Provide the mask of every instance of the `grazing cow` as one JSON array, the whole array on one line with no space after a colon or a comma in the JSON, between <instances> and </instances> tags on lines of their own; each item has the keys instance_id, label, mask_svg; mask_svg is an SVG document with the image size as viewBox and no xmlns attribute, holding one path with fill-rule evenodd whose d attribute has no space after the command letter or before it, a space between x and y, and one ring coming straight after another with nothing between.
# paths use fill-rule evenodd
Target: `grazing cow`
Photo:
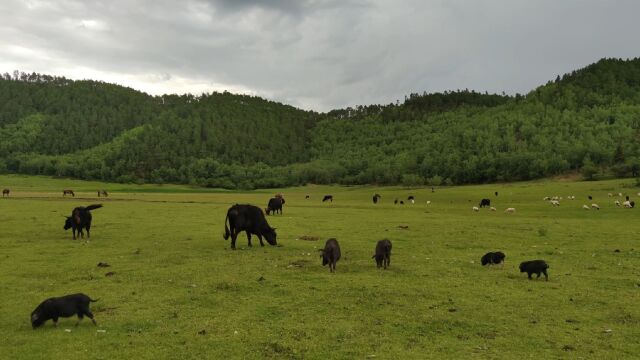
<instances>
[{"instance_id":1,"label":"grazing cow","mask_svg":"<svg viewBox=\"0 0 640 360\"><path fill-rule=\"evenodd\" d=\"M398 204L398 199L397 198L394 200L394 204Z\"/></svg>"},{"instance_id":2,"label":"grazing cow","mask_svg":"<svg viewBox=\"0 0 640 360\"><path fill-rule=\"evenodd\" d=\"M478 212L479 210L479 208L475 206L473 206L472 209L474 212Z\"/></svg>"},{"instance_id":3,"label":"grazing cow","mask_svg":"<svg viewBox=\"0 0 640 360\"><path fill-rule=\"evenodd\" d=\"M498 195L498 191L495 191L494 193L497 198Z\"/></svg>"},{"instance_id":4,"label":"grazing cow","mask_svg":"<svg viewBox=\"0 0 640 360\"><path fill-rule=\"evenodd\" d=\"M597 204L593 203L592 205L591 203L591 207L594 209L599 210L600 208Z\"/></svg>"},{"instance_id":5,"label":"grazing cow","mask_svg":"<svg viewBox=\"0 0 640 360\"><path fill-rule=\"evenodd\" d=\"M590 200L592 200L593 199L591 195L589 195L588 198Z\"/></svg>"},{"instance_id":6,"label":"grazing cow","mask_svg":"<svg viewBox=\"0 0 640 360\"><path fill-rule=\"evenodd\" d=\"M381 197L381 195L380 195L376 193L376 194L373 195L373 203L376 204L377 204L377 203Z\"/></svg>"},{"instance_id":7,"label":"grazing cow","mask_svg":"<svg viewBox=\"0 0 640 360\"><path fill-rule=\"evenodd\" d=\"M481 261L482 266L488 265L492 265L501 264L504 266L504 260L506 256L503 252L499 251L495 252L489 252L482 256Z\"/></svg>"},{"instance_id":8,"label":"grazing cow","mask_svg":"<svg viewBox=\"0 0 640 360\"><path fill-rule=\"evenodd\" d=\"M108 194L106 190L98 190L97 192L97 196L100 197L101 195L105 197L108 197Z\"/></svg>"},{"instance_id":9,"label":"grazing cow","mask_svg":"<svg viewBox=\"0 0 640 360\"><path fill-rule=\"evenodd\" d=\"M494 211L494 212L498 210L494 207L490 207L490 211Z\"/></svg>"},{"instance_id":10,"label":"grazing cow","mask_svg":"<svg viewBox=\"0 0 640 360\"><path fill-rule=\"evenodd\" d=\"M590 210L590 207L587 205L585 204L581 207L586 210Z\"/></svg>"},{"instance_id":11,"label":"grazing cow","mask_svg":"<svg viewBox=\"0 0 640 360\"><path fill-rule=\"evenodd\" d=\"M67 217L64 226L64 230L72 229L73 237L74 241L76 238L76 233L83 238L84 236L83 229L86 229L87 233L87 238L90 238L90 231L92 219L91 211L102 207L102 204L97 204L93 205L90 205L86 207L77 207L73 209L71 216Z\"/></svg>"},{"instance_id":12,"label":"grazing cow","mask_svg":"<svg viewBox=\"0 0 640 360\"><path fill-rule=\"evenodd\" d=\"M279 213L282 214L282 207L284 203L284 198L280 197L274 197L269 200L267 207L265 210L266 214L269 215L272 213L275 214Z\"/></svg>"},{"instance_id":13,"label":"grazing cow","mask_svg":"<svg viewBox=\"0 0 640 360\"><path fill-rule=\"evenodd\" d=\"M319 249L321 252L320 256L322 259L322 265L324 266L328 264L331 273L336 271L336 262L341 258L341 254L339 245L336 238L331 238L326 241L324 249Z\"/></svg>"},{"instance_id":14,"label":"grazing cow","mask_svg":"<svg viewBox=\"0 0 640 360\"><path fill-rule=\"evenodd\" d=\"M404 201L402 200L400 200L400 204L403 205L404 203Z\"/></svg>"},{"instance_id":15,"label":"grazing cow","mask_svg":"<svg viewBox=\"0 0 640 360\"><path fill-rule=\"evenodd\" d=\"M407 200L411 202L413 205L415 202L415 197L413 195L409 195L411 196L408 196Z\"/></svg>"},{"instance_id":16,"label":"grazing cow","mask_svg":"<svg viewBox=\"0 0 640 360\"><path fill-rule=\"evenodd\" d=\"M541 273L545 275L545 280L548 281L548 277L547 270L549 267L547 263L543 260L534 260L530 261L526 261L521 263L519 267L521 273L523 272L527 272L529 281L532 279L532 274L537 274L537 278L540 278Z\"/></svg>"},{"instance_id":17,"label":"grazing cow","mask_svg":"<svg viewBox=\"0 0 640 360\"><path fill-rule=\"evenodd\" d=\"M6 194L7 197L9 197L10 191L9 189L3 189L2 194L2 195L4 198Z\"/></svg>"},{"instance_id":18,"label":"grazing cow","mask_svg":"<svg viewBox=\"0 0 640 360\"><path fill-rule=\"evenodd\" d=\"M560 202L557 200L551 200L550 203L553 206L560 206Z\"/></svg>"},{"instance_id":19,"label":"grazing cow","mask_svg":"<svg viewBox=\"0 0 640 360\"><path fill-rule=\"evenodd\" d=\"M236 250L236 240L239 233L245 231L247 235L248 242L248 246L252 247L251 239L251 235L254 234L258 237L261 246L264 246L263 239L263 235L270 245L277 245L275 228L271 228L267 222L263 212L260 208L252 205L242 205L236 204L229 208L225 220L225 232L223 236L226 241L231 235L231 249Z\"/></svg>"},{"instance_id":20,"label":"grazing cow","mask_svg":"<svg viewBox=\"0 0 640 360\"><path fill-rule=\"evenodd\" d=\"M516 211L516 209L514 208L507 208L505 211L505 213L515 213Z\"/></svg>"},{"instance_id":21,"label":"grazing cow","mask_svg":"<svg viewBox=\"0 0 640 360\"><path fill-rule=\"evenodd\" d=\"M480 203L479 206L481 208L486 207L490 207L491 203L490 199L484 198L482 198Z\"/></svg>"},{"instance_id":22,"label":"grazing cow","mask_svg":"<svg viewBox=\"0 0 640 360\"><path fill-rule=\"evenodd\" d=\"M306 194L305 199L309 199L310 197L311 196L307 195Z\"/></svg>"},{"instance_id":23,"label":"grazing cow","mask_svg":"<svg viewBox=\"0 0 640 360\"><path fill-rule=\"evenodd\" d=\"M333 199L333 196L331 195L325 195L322 200L322 202L331 201L332 203Z\"/></svg>"},{"instance_id":24,"label":"grazing cow","mask_svg":"<svg viewBox=\"0 0 640 360\"><path fill-rule=\"evenodd\" d=\"M75 197L75 195L73 191L69 189L65 189L67 190L63 190L63 197L66 197L67 194L72 195L70 196Z\"/></svg>"},{"instance_id":25,"label":"grazing cow","mask_svg":"<svg viewBox=\"0 0 640 360\"><path fill-rule=\"evenodd\" d=\"M97 326L94 316L89 308L89 303L99 301L91 299L88 295L80 293L59 297L55 297L47 299L37 306L35 310L31 314L31 323L34 330L39 327L49 320L53 320L54 326L57 326L58 319L77 315L78 319L76 326L78 325L85 315L92 320L93 324Z\"/></svg>"},{"instance_id":26,"label":"grazing cow","mask_svg":"<svg viewBox=\"0 0 640 360\"><path fill-rule=\"evenodd\" d=\"M390 260L392 245L391 241L387 239L385 239L378 241L375 250L375 255L372 256L375 260L378 268L384 267L385 271L389 265L390 267Z\"/></svg>"}]
</instances>

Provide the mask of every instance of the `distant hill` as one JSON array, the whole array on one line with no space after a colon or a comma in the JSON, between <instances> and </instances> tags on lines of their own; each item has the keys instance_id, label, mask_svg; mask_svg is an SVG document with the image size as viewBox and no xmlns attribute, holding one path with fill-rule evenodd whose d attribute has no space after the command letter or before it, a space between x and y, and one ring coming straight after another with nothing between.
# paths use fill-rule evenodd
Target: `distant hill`
<instances>
[{"instance_id":1,"label":"distant hill","mask_svg":"<svg viewBox=\"0 0 640 360\"><path fill-rule=\"evenodd\" d=\"M428 94L412 94L397 104L361 106L322 113L311 112L252 96L216 93L199 96L183 95L150 96L132 89L97 81L76 81L46 75L17 73L0 75L0 171L125 182L183 183L226 188L278 187L311 183L432 185L477 183L533 179L578 171L589 177L605 172L620 176L637 176L640 171L640 60L603 59L596 63L557 78L523 95L508 96L463 90Z\"/></svg>"}]
</instances>

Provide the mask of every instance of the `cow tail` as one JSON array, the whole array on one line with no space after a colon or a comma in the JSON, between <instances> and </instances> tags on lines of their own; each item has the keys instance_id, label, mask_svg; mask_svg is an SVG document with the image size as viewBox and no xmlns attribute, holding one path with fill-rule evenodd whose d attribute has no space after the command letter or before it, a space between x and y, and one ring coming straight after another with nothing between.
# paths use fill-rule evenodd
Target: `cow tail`
<instances>
[{"instance_id":1,"label":"cow tail","mask_svg":"<svg viewBox=\"0 0 640 360\"><path fill-rule=\"evenodd\" d=\"M85 208L85 209L91 211L89 210L93 210L103 207L103 205L101 204L92 204L94 205L90 205Z\"/></svg>"},{"instance_id":2,"label":"cow tail","mask_svg":"<svg viewBox=\"0 0 640 360\"><path fill-rule=\"evenodd\" d=\"M225 233L223 235L224 239L227 240L228 240L229 236L230 236L230 232L227 223L228 225L228 220L229 216L227 212L227 215L225 219Z\"/></svg>"}]
</instances>

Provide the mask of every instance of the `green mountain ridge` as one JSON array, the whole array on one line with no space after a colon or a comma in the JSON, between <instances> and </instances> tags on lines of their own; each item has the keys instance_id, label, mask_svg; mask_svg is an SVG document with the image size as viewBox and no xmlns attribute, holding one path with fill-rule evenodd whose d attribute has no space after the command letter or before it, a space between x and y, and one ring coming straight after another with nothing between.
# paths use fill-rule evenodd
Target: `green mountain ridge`
<instances>
[{"instance_id":1,"label":"green mountain ridge","mask_svg":"<svg viewBox=\"0 0 640 360\"><path fill-rule=\"evenodd\" d=\"M557 78L523 95L508 96L463 90L440 93L409 94L402 103L361 106L318 113L251 96L224 93L152 96L121 86L93 81L77 81L37 74L7 73L0 77L0 172L64 176L92 180L128 182L181 183L215 187L234 188L279 187L310 183L436 185L478 183L535 179L580 170L588 177L604 170L619 176L637 176L640 169L640 58L630 60L606 59Z\"/></svg>"}]
</instances>

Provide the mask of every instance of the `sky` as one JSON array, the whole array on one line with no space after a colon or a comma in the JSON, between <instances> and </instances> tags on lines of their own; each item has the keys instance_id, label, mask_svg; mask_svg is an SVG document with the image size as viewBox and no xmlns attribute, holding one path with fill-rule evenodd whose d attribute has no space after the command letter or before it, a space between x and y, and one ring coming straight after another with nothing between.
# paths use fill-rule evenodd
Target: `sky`
<instances>
[{"instance_id":1,"label":"sky","mask_svg":"<svg viewBox=\"0 0 640 360\"><path fill-rule=\"evenodd\" d=\"M632 0L370 0L111 0L100 1L86 0L0 0L0 72L35 72L75 79L93 79L127 86L155 95L167 93L204 93L222 91L255 95L310 110L323 111L357 105L386 104L404 99L407 94L463 89L513 94L525 93L561 74L583 67L604 57L634 58L640 56L640 20L640 1Z\"/></svg>"}]
</instances>

